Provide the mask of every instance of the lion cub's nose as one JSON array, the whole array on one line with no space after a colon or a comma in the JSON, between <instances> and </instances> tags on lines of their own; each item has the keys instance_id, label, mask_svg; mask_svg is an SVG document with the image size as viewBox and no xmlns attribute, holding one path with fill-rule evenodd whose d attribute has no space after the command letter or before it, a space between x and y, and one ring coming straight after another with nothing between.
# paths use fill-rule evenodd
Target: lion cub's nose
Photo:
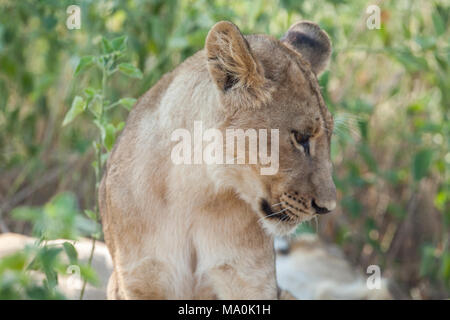
<instances>
[{"instance_id":1,"label":"lion cub's nose","mask_svg":"<svg viewBox=\"0 0 450 320\"><path fill-rule=\"evenodd\" d=\"M314 199L312 201L312 206L317 214L325 214L330 212L335 209L336 205L336 202L334 201L327 202L325 203L319 203L318 205Z\"/></svg>"}]
</instances>

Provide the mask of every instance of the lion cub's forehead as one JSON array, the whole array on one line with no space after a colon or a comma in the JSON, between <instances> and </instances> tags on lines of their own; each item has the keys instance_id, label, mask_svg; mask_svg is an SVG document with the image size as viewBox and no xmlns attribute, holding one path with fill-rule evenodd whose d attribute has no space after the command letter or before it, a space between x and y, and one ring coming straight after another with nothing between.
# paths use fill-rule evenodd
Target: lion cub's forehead
<instances>
[{"instance_id":1,"label":"lion cub's forehead","mask_svg":"<svg viewBox=\"0 0 450 320\"><path fill-rule=\"evenodd\" d=\"M268 35L252 35L246 36L252 51L256 58L261 64L264 70L264 76L268 79L272 80L276 85L289 88L293 94L299 93L305 96L311 95L309 81L316 81L315 76L313 76L309 65L306 61L301 58L299 54L288 48L278 40Z\"/></svg>"},{"instance_id":2,"label":"lion cub's forehead","mask_svg":"<svg viewBox=\"0 0 450 320\"><path fill-rule=\"evenodd\" d=\"M281 90L275 90L273 103L285 113L289 113L290 122L293 128L303 129L305 132L316 133L322 129L329 133L333 126L333 122L332 115L326 107L322 97L316 76L312 72L308 63L303 60L299 55L283 45L279 40L267 35L251 35L246 37L253 53L263 66L265 77L273 81Z\"/></svg>"},{"instance_id":3,"label":"lion cub's forehead","mask_svg":"<svg viewBox=\"0 0 450 320\"><path fill-rule=\"evenodd\" d=\"M289 56L289 51L279 40L267 35L248 35L246 38L256 59L260 62L264 70L264 76L269 79L277 83L283 82L286 78L289 67L291 63Z\"/></svg>"}]
</instances>

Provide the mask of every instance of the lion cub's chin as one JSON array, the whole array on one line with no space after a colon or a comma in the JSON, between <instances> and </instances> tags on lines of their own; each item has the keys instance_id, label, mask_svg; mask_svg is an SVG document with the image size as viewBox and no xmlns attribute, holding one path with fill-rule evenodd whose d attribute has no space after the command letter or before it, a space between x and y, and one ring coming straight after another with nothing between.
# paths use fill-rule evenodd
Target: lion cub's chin
<instances>
[{"instance_id":1,"label":"lion cub's chin","mask_svg":"<svg viewBox=\"0 0 450 320\"><path fill-rule=\"evenodd\" d=\"M311 220L315 215L308 215L304 214L295 221L290 221L273 220L263 219L260 220L263 228L270 234L276 236L285 236L293 233L301 223Z\"/></svg>"}]
</instances>

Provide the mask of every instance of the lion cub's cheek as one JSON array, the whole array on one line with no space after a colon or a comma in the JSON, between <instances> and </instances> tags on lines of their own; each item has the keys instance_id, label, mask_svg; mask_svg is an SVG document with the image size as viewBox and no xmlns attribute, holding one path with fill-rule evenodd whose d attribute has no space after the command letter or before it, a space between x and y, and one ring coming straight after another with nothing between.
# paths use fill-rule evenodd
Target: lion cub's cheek
<instances>
[{"instance_id":1,"label":"lion cub's cheek","mask_svg":"<svg viewBox=\"0 0 450 320\"><path fill-rule=\"evenodd\" d=\"M250 168L245 166L229 165L208 165L207 170L208 174L215 183L215 188L217 193L231 189L235 191L240 198L250 205L255 212L259 209L259 199L268 197L269 196L259 174Z\"/></svg>"}]
</instances>

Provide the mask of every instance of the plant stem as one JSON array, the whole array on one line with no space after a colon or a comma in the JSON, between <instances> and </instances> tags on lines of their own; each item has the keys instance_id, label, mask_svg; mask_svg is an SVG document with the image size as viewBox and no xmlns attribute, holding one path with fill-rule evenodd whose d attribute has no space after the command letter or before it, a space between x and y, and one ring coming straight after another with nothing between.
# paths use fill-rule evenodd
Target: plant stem
<instances>
[{"instance_id":1,"label":"plant stem","mask_svg":"<svg viewBox=\"0 0 450 320\"><path fill-rule=\"evenodd\" d=\"M98 148L96 148L96 156L97 160L95 191L95 195L98 195L99 184L102 177L102 138L100 133L98 140ZM101 107L99 120L102 124L105 108L105 100L107 77L107 72L105 66L103 66L102 71L102 84ZM96 241L96 235L93 235L92 240L92 245L88 261L89 268L92 264L93 256L95 251ZM98 196L96 196L95 215L95 223L97 224L99 220L99 209ZM84 279L79 299L82 300L84 295L87 283L87 279Z\"/></svg>"}]
</instances>

